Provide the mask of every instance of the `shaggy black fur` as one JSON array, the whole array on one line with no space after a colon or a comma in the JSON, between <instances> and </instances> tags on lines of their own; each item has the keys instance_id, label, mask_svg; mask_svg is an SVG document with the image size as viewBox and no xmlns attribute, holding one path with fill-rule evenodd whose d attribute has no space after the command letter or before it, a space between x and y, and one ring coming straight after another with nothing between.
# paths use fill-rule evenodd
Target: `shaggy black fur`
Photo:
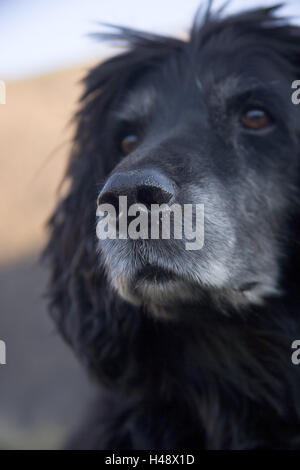
<instances>
[{"instance_id":1,"label":"shaggy black fur","mask_svg":"<svg viewBox=\"0 0 300 470\"><path fill-rule=\"evenodd\" d=\"M195 20L189 41L156 36L123 28L105 37L127 41L128 50L93 69L86 78L74 144L67 175L71 182L70 190L58 206L50 222L51 236L46 252L51 268L50 294L52 315L61 333L99 384L99 406L74 445L83 448L112 449L231 449L300 448L300 368L291 363L291 342L300 337L299 208L300 107L291 103L291 82L300 78L300 29L275 18L275 9L260 9L225 18L208 13L203 21ZM184 252L180 244L159 251L153 246L127 242L123 245L99 243L95 235L97 197L109 175L117 169L143 168L150 165L161 170L176 182L179 201L201 202L201 194L207 203L208 215L205 247L198 253ZM184 273L183 286L194 285L189 299L177 298L173 291L162 301L132 289L140 301L132 303L113 283L122 269L128 272L128 286L133 257L143 267L152 258L162 268ZM133 91L154 89L155 108L142 124L141 145L132 154L121 159L119 143L124 135L136 133L119 122ZM267 114L270 124L261 131L250 131L241 124L240 116L252 108L262 108ZM221 274L214 269L219 259L222 266ZM220 201L224 204L213 222L214 209L220 210Z\"/></svg>"}]
</instances>

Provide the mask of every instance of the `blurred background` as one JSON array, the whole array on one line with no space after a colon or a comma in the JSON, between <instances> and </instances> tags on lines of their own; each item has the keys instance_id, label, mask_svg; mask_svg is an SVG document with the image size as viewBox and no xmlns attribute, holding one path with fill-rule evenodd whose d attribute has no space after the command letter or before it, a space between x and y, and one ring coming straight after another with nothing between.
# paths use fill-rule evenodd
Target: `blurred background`
<instances>
[{"instance_id":1,"label":"blurred background","mask_svg":"<svg viewBox=\"0 0 300 470\"><path fill-rule=\"evenodd\" d=\"M57 334L48 316L44 295L48 274L38 260L46 239L45 223L57 200L57 188L65 169L73 128L69 123L81 91L80 80L91 65L118 51L114 48L95 42L87 34L103 29L99 22L119 24L166 34L182 35L186 33L197 7L207 3L202 0L108 0L0 0L0 79L6 82L6 103L0 105L0 339L6 341L7 365L0 365L0 449L53 449L61 447L71 430L76 428L93 398L95 391L70 351ZM277 1L232 0L227 8L228 12L259 6L269 6ZM297 22L300 14L300 0L291 0L283 11ZM215 0L214 9L225 3Z\"/></svg>"}]
</instances>

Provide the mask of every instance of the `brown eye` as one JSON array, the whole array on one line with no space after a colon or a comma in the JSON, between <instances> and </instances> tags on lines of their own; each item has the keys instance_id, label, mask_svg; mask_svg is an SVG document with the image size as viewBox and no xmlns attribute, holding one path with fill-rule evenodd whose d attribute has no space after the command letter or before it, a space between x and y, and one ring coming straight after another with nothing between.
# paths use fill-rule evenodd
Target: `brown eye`
<instances>
[{"instance_id":1,"label":"brown eye","mask_svg":"<svg viewBox=\"0 0 300 470\"><path fill-rule=\"evenodd\" d=\"M121 144L121 150L124 155L128 155L130 153L137 147L138 143L138 138L136 135L132 134L133 135L129 135L122 139Z\"/></svg>"},{"instance_id":2,"label":"brown eye","mask_svg":"<svg viewBox=\"0 0 300 470\"><path fill-rule=\"evenodd\" d=\"M249 129L255 130L259 130L263 129L267 127L271 124L271 119L265 111L257 108L258 109L250 109L246 112L244 113L242 117L242 121L245 127Z\"/></svg>"}]
</instances>

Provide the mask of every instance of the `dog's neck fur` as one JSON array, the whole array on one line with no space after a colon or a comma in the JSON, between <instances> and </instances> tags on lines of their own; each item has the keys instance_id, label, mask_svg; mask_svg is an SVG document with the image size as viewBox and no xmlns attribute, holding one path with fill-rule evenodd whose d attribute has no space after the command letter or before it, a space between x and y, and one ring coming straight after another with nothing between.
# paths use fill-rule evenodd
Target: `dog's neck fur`
<instances>
[{"instance_id":1,"label":"dog's neck fur","mask_svg":"<svg viewBox=\"0 0 300 470\"><path fill-rule=\"evenodd\" d=\"M113 388L121 388L130 398L129 402L137 415L153 408L185 410L186 414L182 425L182 441L191 439L185 427L198 422L192 435L202 436L202 446L210 448L225 448L262 447L269 444L273 434L271 421L276 426L290 426L298 420L300 412L294 375L300 376L291 362L291 343L297 336L296 304L288 306L288 297L268 301L268 308L257 308L236 314L225 316L214 310L210 304L197 305L185 311L185 318L180 321L168 321L151 318L144 312L130 308L127 319L132 315L132 337L117 338L125 347L117 358L120 376L116 375L110 384ZM240 426L233 431L230 427L233 415ZM124 310L123 302L110 314L117 319L119 308ZM259 433L256 428L252 442L251 429L256 426L260 429L261 441L257 441ZM280 330L281 316L285 316L286 331ZM280 444L293 446L292 441ZM128 335L128 328L124 328L124 334ZM180 441L170 444L180 446Z\"/></svg>"}]
</instances>

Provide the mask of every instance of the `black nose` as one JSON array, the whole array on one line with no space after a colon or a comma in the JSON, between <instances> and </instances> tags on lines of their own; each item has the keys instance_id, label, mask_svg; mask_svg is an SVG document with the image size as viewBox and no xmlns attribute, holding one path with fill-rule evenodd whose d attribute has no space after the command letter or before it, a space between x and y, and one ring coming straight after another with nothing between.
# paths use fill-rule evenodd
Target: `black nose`
<instances>
[{"instance_id":1,"label":"black nose","mask_svg":"<svg viewBox=\"0 0 300 470\"><path fill-rule=\"evenodd\" d=\"M152 169L136 169L138 170L133 170L115 173L109 178L99 195L98 200L98 205L106 203L112 204L117 210L119 206L119 196L127 196L127 204L130 205L136 203L142 204L146 206L148 210L151 210L151 204L168 204L175 195L175 183L169 178L158 170Z\"/></svg>"}]
</instances>

